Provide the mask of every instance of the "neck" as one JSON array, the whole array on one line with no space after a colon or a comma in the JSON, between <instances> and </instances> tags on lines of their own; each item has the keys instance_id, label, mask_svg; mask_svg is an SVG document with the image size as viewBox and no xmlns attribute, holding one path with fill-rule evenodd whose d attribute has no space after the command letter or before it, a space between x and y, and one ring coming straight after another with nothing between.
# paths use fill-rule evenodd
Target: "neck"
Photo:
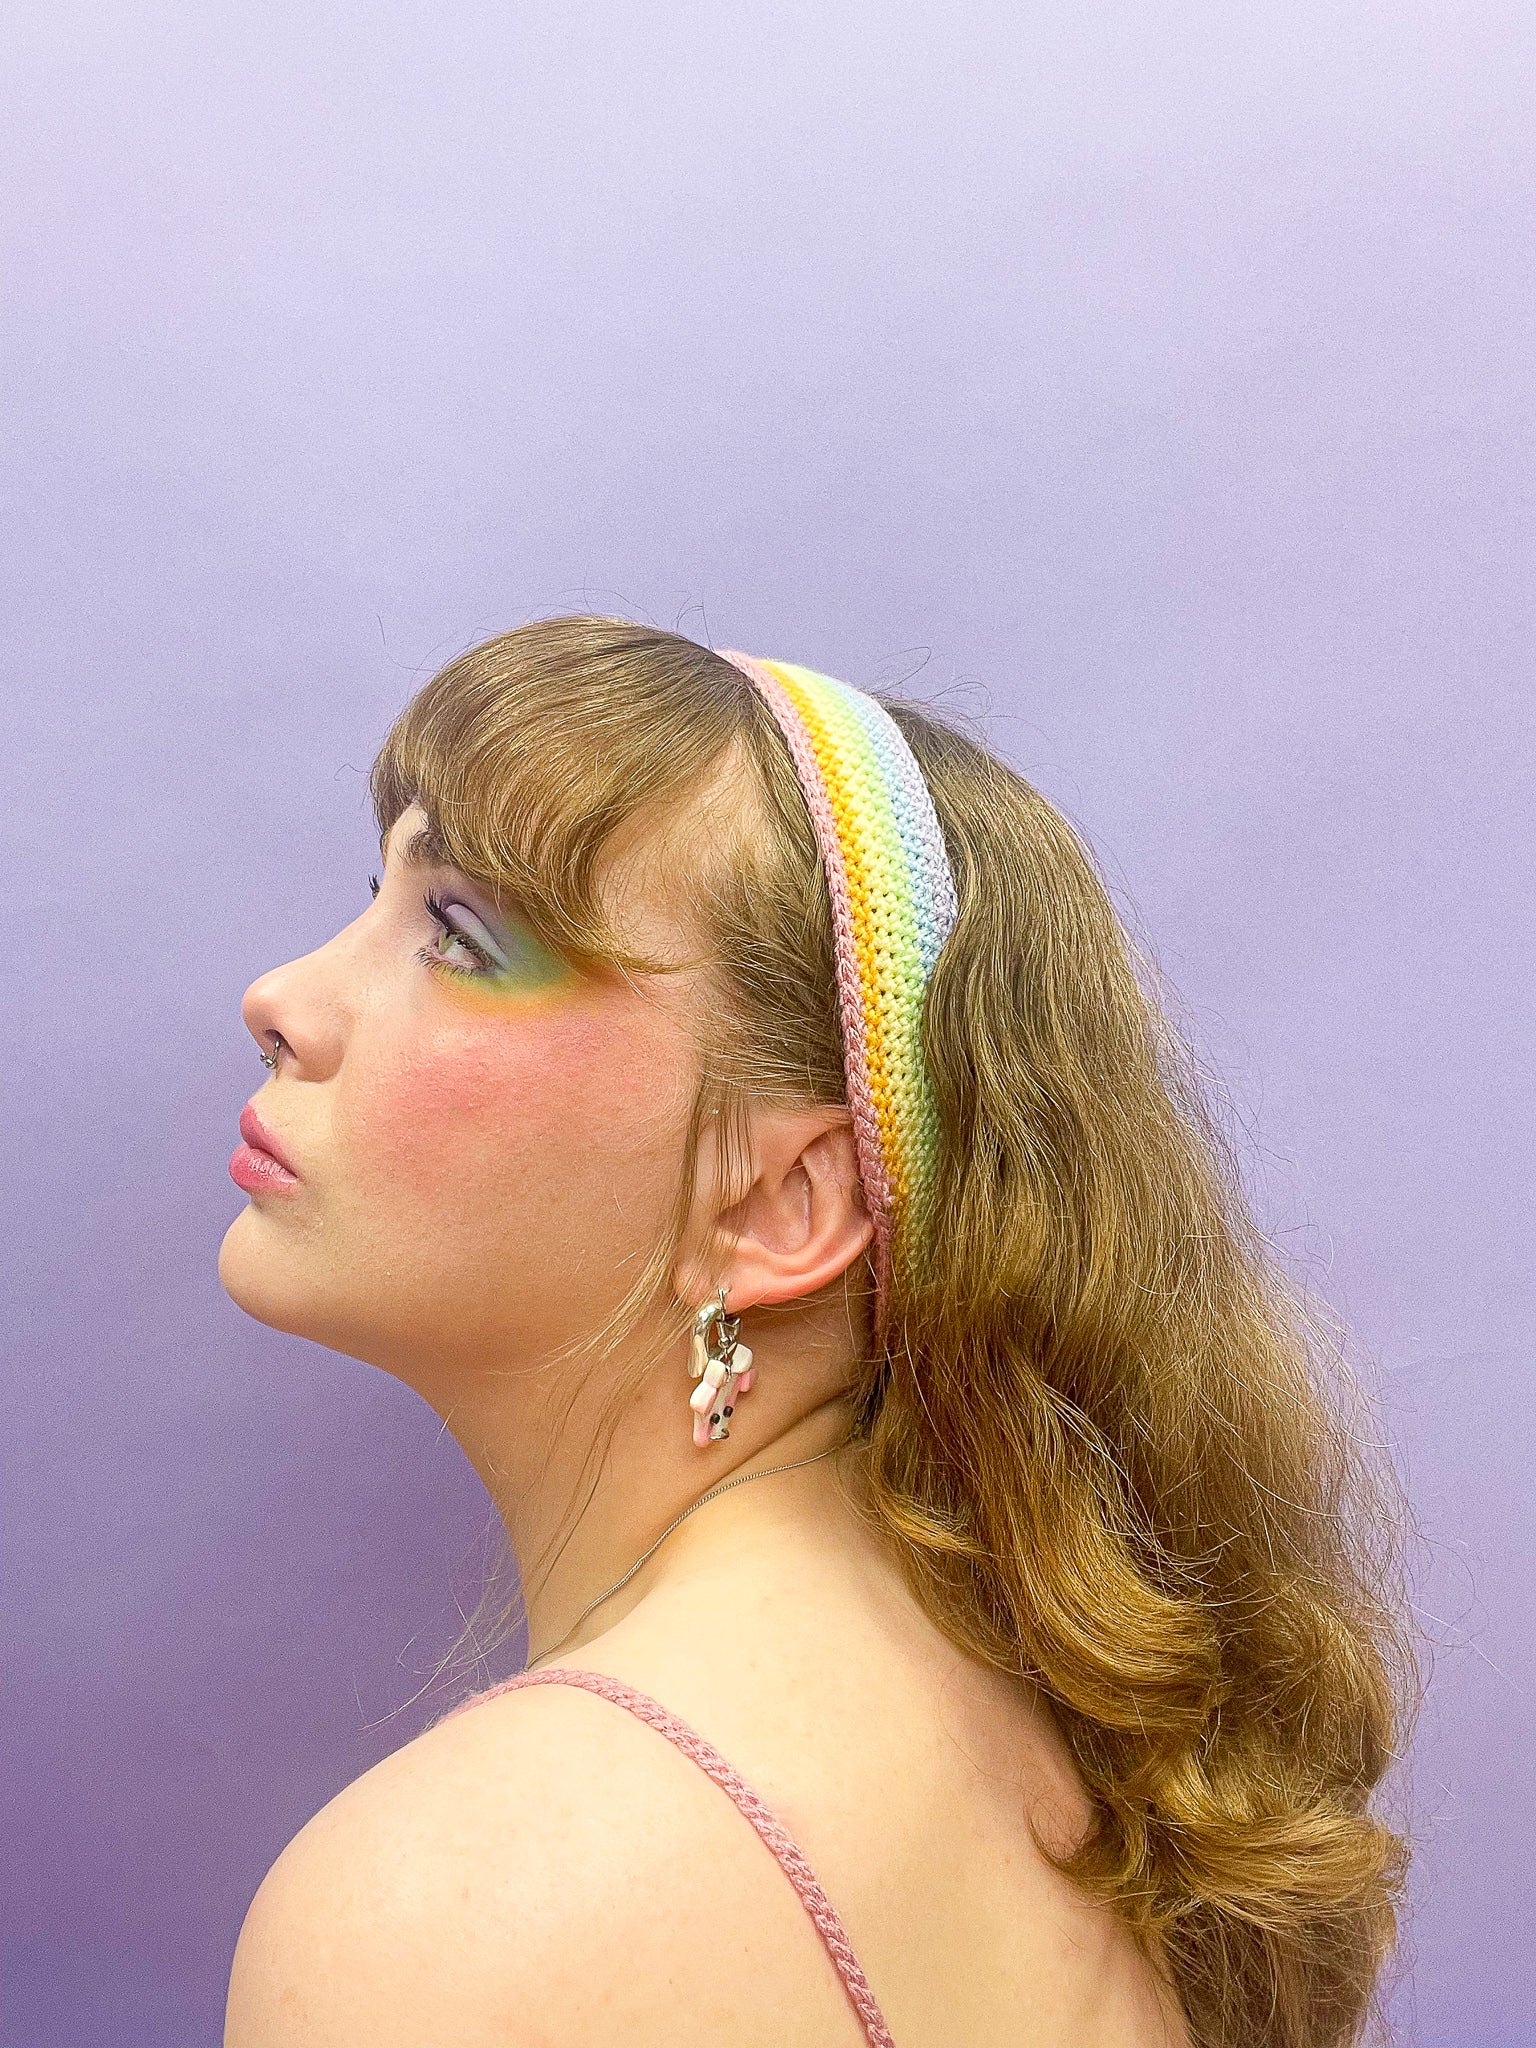
<instances>
[{"instance_id":1,"label":"neck","mask_svg":"<svg viewBox=\"0 0 1536 2048\"><path fill-rule=\"evenodd\" d=\"M837 1450L850 1436L851 1409L840 1395L799 1411L752 1399L737 1417L730 1436L700 1449L690 1438L686 1380L667 1384L668 1401L646 1384L615 1430L605 1457L598 1454L598 1415L581 1413L590 1396L549 1402L558 1422L529 1414L528 1377L501 1372L482 1376L435 1406L483 1482L503 1523L521 1572L530 1665L558 1654L568 1656L701 1567L725 1527L734 1546L755 1526L780 1525L786 1509L814 1520L849 1512L839 1499ZM781 1477L769 1469L793 1463L798 1469ZM633 1576L614 1586L643 1557ZM795 1374L778 1374L781 1389Z\"/></svg>"},{"instance_id":2,"label":"neck","mask_svg":"<svg viewBox=\"0 0 1536 2048\"><path fill-rule=\"evenodd\" d=\"M826 1489L812 1484L755 1496L751 1503L727 1502L725 1497L759 1481L806 1474L808 1467L834 1459L845 1447L845 1437L822 1449L787 1457L782 1446L770 1463L762 1452L713 1485L669 1520L621 1576L585 1603L566 1632L542 1647L530 1632L529 1669L573 1653L606 1635L649 1601L654 1603L696 1580L700 1565L713 1564L723 1549L738 1563L751 1536L772 1532L779 1548L808 1517L825 1520Z\"/></svg>"}]
</instances>

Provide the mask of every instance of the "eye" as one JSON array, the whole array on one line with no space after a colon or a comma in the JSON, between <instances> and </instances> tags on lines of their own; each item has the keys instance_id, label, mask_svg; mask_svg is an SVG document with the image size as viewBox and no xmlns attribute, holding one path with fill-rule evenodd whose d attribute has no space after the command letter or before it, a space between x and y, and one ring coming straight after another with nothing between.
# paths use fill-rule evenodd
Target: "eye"
<instances>
[{"instance_id":1,"label":"eye","mask_svg":"<svg viewBox=\"0 0 1536 2048\"><path fill-rule=\"evenodd\" d=\"M369 877L370 890L372 897L376 899L380 893L381 883L378 874L374 874Z\"/></svg>"},{"instance_id":2,"label":"eye","mask_svg":"<svg viewBox=\"0 0 1536 2048\"><path fill-rule=\"evenodd\" d=\"M466 965L462 958L455 958L437 945L422 948L420 956L426 964L437 970L468 977L493 974L504 965L491 951L464 928L465 914L449 908L435 894L425 897L425 908L439 928L442 948L460 947L476 965Z\"/></svg>"},{"instance_id":3,"label":"eye","mask_svg":"<svg viewBox=\"0 0 1536 2048\"><path fill-rule=\"evenodd\" d=\"M565 962L546 948L515 912L487 913L459 895L457 888L439 885L423 895L423 908L437 929L430 943L417 948L415 957L434 974L502 989L528 990L551 987L565 979L569 971Z\"/></svg>"}]
</instances>

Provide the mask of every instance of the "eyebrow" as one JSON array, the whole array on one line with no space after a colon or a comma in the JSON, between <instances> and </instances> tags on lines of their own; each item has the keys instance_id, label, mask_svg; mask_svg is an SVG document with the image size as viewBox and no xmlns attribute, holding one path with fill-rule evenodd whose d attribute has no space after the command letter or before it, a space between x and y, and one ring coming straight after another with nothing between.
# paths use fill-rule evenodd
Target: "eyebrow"
<instances>
[{"instance_id":1,"label":"eyebrow","mask_svg":"<svg viewBox=\"0 0 1536 2048\"><path fill-rule=\"evenodd\" d=\"M419 827L402 845L397 856L403 864L413 866L437 865L448 866L456 865L436 824L429 822ZM387 846L389 834L387 830L380 838L381 855Z\"/></svg>"}]
</instances>

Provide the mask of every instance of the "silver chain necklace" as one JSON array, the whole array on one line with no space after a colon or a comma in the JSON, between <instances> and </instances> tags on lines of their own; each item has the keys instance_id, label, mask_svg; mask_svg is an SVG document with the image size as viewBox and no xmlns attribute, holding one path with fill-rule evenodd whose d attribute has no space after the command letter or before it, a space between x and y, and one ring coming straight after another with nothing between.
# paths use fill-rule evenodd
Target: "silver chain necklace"
<instances>
[{"instance_id":1,"label":"silver chain necklace","mask_svg":"<svg viewBox=\"0 0 1536 2048\"><path fill-rule=\"evenodd\" d=\"M558 1642L539 1656L538 1663L542 1663L558 1652L591 1612L625 1585L680 1523L710 1500L732 1487L779 1472L795 1469L831 1455L844 1447L844 1442L809 1457L766 1468L756 1472L739 1474L717 1483L680 1513L616 1582L588 1603ZM536 1668L531 1661L527 1669Z\"/></svg>"}]
</instances>

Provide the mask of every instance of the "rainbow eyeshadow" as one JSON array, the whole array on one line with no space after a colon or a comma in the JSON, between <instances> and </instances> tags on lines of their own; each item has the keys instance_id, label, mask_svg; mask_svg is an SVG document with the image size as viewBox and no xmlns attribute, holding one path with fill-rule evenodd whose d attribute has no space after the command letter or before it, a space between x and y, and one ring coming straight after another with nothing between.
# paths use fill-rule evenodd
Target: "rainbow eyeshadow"
<instances>
[{"instance_id":1,"label":"rainbow eyeshadow","mask_svg":"<svg viewBox=\"0 0 1536 2048\"><path fill-rule=\"evenodd\" d=\"M453 988L474 999L496 1003L512 998L536 995L567 986L573 980L567 964L547 949L532 933L487 917L447 886L428 893L424 904L439 934L439 943L423 950L422 958ZM458 943L483 964L475 968L447 958L441 947Z\"/></svg>"},{"instance_id":2,"label":"rainbow eyeshadow","mask_svg":"<svg viewBox=\"0 0 1536 2048\"><path fill-rule=\"evenodd\" d=\"M877 698L805 667L721 650L756 686L786 739L810 811L831 895L848 1094L866 1199L875 1224L876 1326L884 1330L894 1269L910 1276L920 1265L928 1234L939 1145L938 1121L922 1045L923 1007L928 980L958 911L953 877L932 797L901 730Z\"/></svg>"}]
</instances>

